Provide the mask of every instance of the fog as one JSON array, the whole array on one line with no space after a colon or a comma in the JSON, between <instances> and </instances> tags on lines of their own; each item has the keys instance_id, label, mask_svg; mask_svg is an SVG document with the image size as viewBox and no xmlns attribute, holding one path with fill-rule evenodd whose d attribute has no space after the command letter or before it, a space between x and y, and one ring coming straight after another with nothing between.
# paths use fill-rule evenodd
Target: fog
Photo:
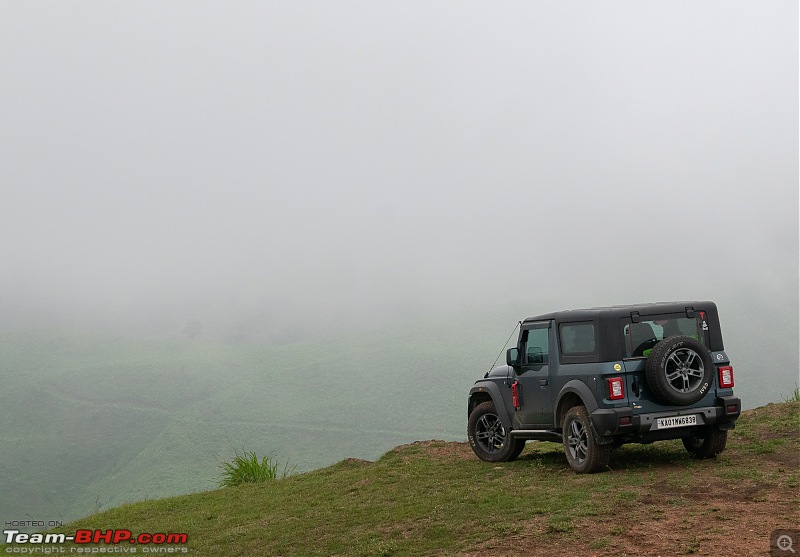
<instances>
[{"instance_id":1,"label":"fog","mask_svg":"<svg viewBox=\"0 0 800 557\"><path fill-rule=\"evenodd\" d=\"M27 2L0 2L0 419L4 434L0 471L1 519L70 519L124 503L210 488L226 452L240 446L310 470L349 457L375 459L395 445L430 438L463 441L467 390L490 366L519 318L570 308L674 300L715 300L727 349L736 370L736 392L746 409L787 398L798 385L799 250L798 1L745 1L329 2L315 1Z\"/></svg>"},{"instance_id":2,"label":"fog","mask_svg":"<svg viewBox=\"0 0 800 557\"><path fill-rule=\"evenodd\" d=\"M210 336L253 330L265 337L286 338L437 312L505 306L528 309L510 319L563 308L676 299L714 299L723 317L759 327L778 324L777 342L796 355L798 308L798 3L792 2L583 2L238 2L5 2L0 10L0 309L3 329L54 325L168 335L198 322Z\"/></svg>"}]
</instances>

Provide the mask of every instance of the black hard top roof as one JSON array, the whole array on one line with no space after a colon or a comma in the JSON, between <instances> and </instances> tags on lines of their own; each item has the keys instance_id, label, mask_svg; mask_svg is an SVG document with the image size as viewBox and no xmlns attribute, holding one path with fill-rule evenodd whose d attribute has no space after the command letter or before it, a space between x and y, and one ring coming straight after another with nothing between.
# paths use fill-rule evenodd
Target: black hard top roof
<instances>
[{"instance_id":1,"label":"black hard top roof","mask_svg":"<svg viewBox=\"0 0 800 557\"><path fill-rule=\"evenodd\" d=\"M632 312L637 312L643 316L679 312L683 312L688 308L716 312L716 305L710 301L679 301L674 302L663 302L614 306L560 311L527 318L522 323L547 320L570 321L591 320L601 315L612 318L629 316Z\"/></svg>"}]
</instances>

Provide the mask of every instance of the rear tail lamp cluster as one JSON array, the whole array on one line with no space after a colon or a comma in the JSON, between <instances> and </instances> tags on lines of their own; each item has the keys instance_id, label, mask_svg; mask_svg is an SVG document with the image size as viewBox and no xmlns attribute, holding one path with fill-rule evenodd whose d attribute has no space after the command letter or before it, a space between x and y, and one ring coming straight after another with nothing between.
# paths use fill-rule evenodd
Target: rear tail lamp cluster
<instances>
[{"instance_id":1,"label":"rear tail lamp cluster","mask_svg":"<svg viewBox=\"0 0 800 557\"><path fill-rule=\"evenodd\" d=\"M622 377L607 378L609 397L610 400L616 400L621 399L625 397L624 390L624 382Z\"/></svg>"},{"instance_id":2,"label":"rear tail lamp cluster","mask_svg":"<svg viewBox=\"0 0 800 557\"><path fill-rule=\"evenodd\" d=\"M719 384L721 388L730 388L734 387L734 377L733 368L730 366L722 366L718 368L719 380Z\"/></svg>"}]
</instances>

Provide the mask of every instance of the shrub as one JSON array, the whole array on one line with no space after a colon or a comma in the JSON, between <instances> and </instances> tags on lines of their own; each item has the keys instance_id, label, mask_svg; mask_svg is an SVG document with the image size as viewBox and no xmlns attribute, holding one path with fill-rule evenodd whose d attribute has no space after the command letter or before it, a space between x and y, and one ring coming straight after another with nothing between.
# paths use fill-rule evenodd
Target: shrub
<instances>
[{"instance_id":1,"label":"shrub","mask_svg":"<svg viewBox=\"0 0 800 557\"><path fill-rule=\"evenodd\" d=\"M220 465L221 474L219 481L220 487L229 487L247 483L257 483L278 480L278 461L266 455L260 461L254 451L245 451L241 452L237 450L233 459ZM293 466L290 470L288 460L280 477L285 477L294 470Z\"/></svg>"}]
</instances>

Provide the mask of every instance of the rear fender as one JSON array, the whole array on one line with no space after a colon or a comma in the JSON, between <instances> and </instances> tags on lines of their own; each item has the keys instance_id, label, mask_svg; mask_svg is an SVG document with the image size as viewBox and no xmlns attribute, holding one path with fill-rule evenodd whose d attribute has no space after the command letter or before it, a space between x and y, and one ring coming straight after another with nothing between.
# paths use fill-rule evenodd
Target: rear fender
<instances>
[{"instance_id":1,"label":"rear fender","mask_svg":"<svg viewBox=\"0 0 800 557\"><path fill-rule=\"evenodd\" d=\"M591 390L586 384L579 380L571 380L564 387L559 394L558 401L556 405L555 416L557 427L561 427L563 417L570 408L576 405L582 405L586 408L590 418L590 423L596 439L599 444L604 445L614 442L614 437L610 435L602 435L606 432L601 425L605 413L614 411L610 410L602 410L593 415L599 406L594 395Z\"/></svg>"},{"instance_id":2,"label":"rear fender","mask_svg":"<svg viewBox=\"0 0 800 557\"><path fill-rule=\"evenodd\" d=\"M589 414L599 408L594 395L588 386L582 381L574 379L566 383L559 393L554 410L554 422L556 426L560 428L565 413L573 406L580 404L584 406Z\"/></svg>"}]
</instances>

